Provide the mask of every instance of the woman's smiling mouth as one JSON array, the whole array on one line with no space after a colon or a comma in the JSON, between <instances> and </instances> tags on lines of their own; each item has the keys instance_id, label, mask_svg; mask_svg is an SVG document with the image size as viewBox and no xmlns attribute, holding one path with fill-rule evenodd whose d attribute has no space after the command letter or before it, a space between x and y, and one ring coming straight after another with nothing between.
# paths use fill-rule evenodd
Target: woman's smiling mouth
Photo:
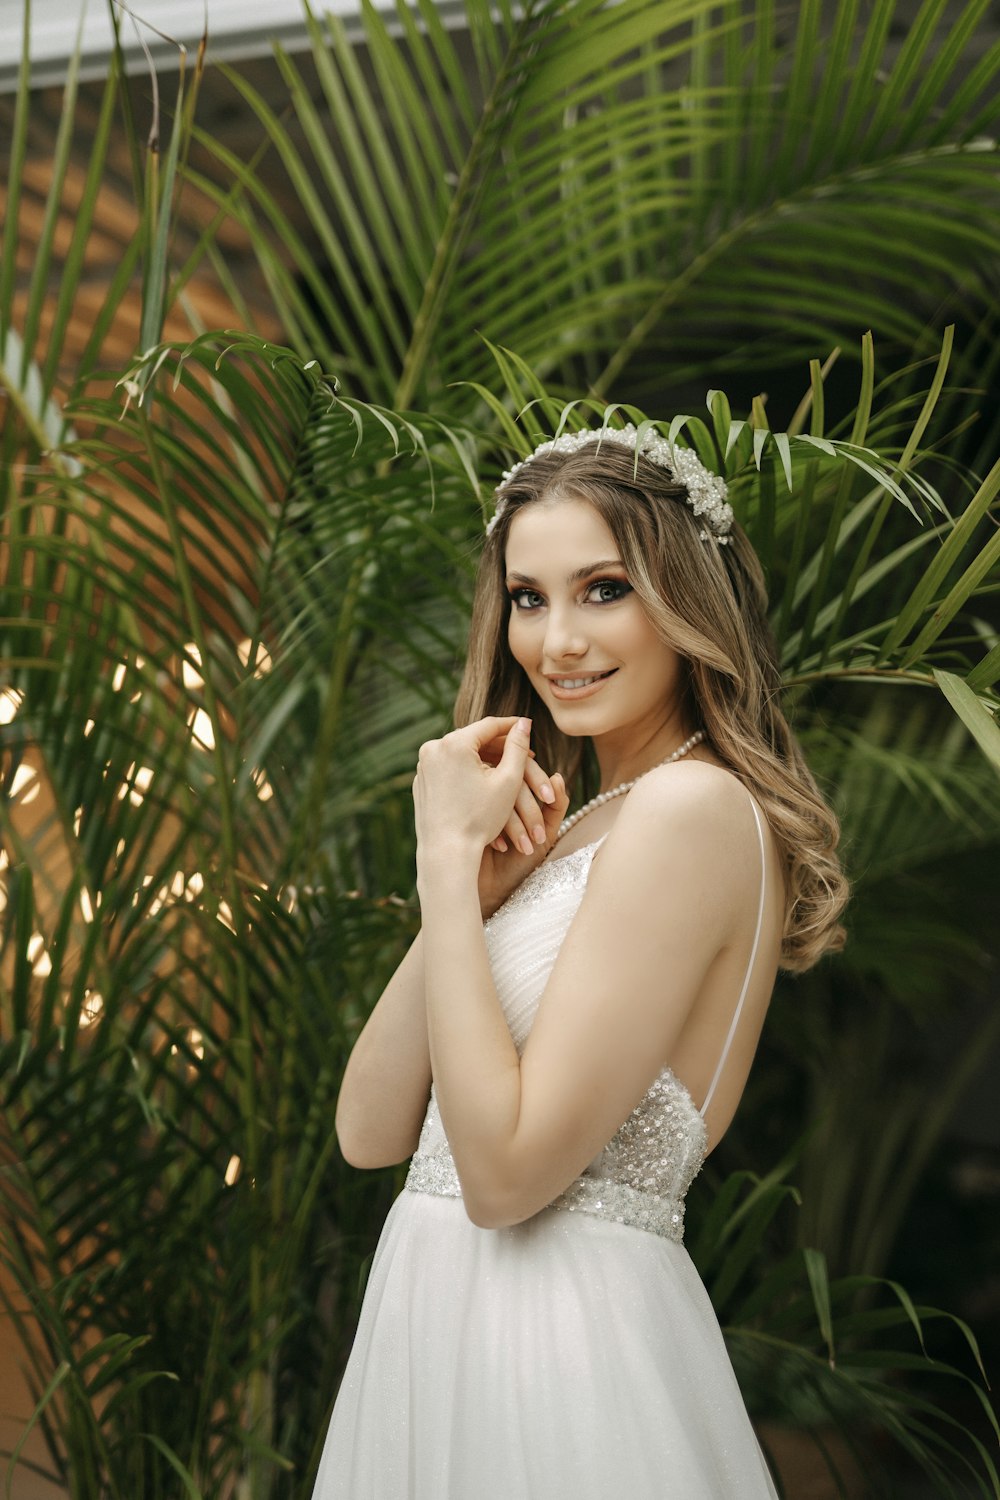
<instances>
[{"instance_id":1,"label":"woman's smiling mouth","mask_svg":"<svg viewBox=\"0 0 1000 1500\"><path fill-rule=\"evenodd\" d=\"M558 698L568 698L572 699L588 696L619 669L610 669L602 673L573 676L550 676L546 679L554 695Z\"/></svg>"}]
</instances>

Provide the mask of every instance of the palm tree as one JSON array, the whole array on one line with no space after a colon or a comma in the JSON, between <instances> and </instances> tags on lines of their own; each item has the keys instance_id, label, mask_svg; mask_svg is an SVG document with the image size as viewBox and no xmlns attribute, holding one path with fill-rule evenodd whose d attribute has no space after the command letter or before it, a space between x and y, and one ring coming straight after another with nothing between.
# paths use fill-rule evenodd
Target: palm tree
<instances>
[{"instance_id":1,"label":"palm tree","mask_svg":"<svg viewBox=\"0 0 1000 1500\"><path fill-rule=\"evenodd\" d=\"M914 21L896 4L777 7L687 0L632 0L624 7L547 3L495 10L471 0L461 33L445 31L430 0L386 18L366 7L363 48L352 47L335 16L312 20L313 52L300 62L278 51L283 110L231 70L232 87L256 117L283 181L279 200L265 158L248 165L214 137L198 132L189 182L250 232L290 341L363 397L397 408L433 403L451 383L488 376L491 362L479 335L514 348L547 378L659 407L667 391L701 390L715 374L754 382L753 371L795 370L819 350L856 347L865 329L877 329L881 347L932 354L949 313L989 332L995 313L995 76L1000 50L983 0L958 6L924 0ZM226 271L209 232L201 247ZM299 208L290 232L288 198Z\"/></svg>"},{"instance_id":2,"label":"palm tree","mask_svg":"<svg viewBox=\"0 0 1000 1500\"><path fill-rule=\"evenodd\" d=\"M138 173L144 215L66 389L59 372L121 83L111 79L55 306L47 294L56 214L71 162L72 79L35 274L21 287L12 232L0 263L0 374L9 402L3 442L4 876L0 1252L30 1311L15 1303L53 1466L73 1496L197 1494L304 1494L388 1181L357 1182L336 1157L331 1106L346 1048L414 926L408 789L415 745L448 722L486 477L562 419L566 387L662 399L666 353L673 388L713 377L739 320L761 357L789 361L871 321L905 352L901 376L877 379L872 341L859 343L856 399L827 419L829 370L813 362L799 407L771 432L763 399L739 426L720 393L682 431L731 481L735 503L765 562L799 731L856 814L856 843L884 807L880 857L918 860L932 798L940 847L995 846L997 644L977 615L997 554L991 523L1000 469L967 486L950 465L958 397L948 394L950 335L927 370L907 364L929 348L920 305L897 296L920 264L929 297L992 307L984 246L997 216L991 150L983 149L985 71L958 72L984 7L966 6L947 46L934 45L945 8L930 4L883 80L876 66L888 33L883 6L862 31L851 6L837 9L819 103L807 112L818 14L804 6L791 51L778 43L771 8L623 5L607 12L587 1L500 18L470 5L475 80L429 6L400 13L400 40L368 12L366 72L334 23L314 24L314 63L339 146L334 152L298 66L281 57L296 133L234 72L232 81L260 116L310 214L310 243L275 236L264 179L215 148L234 185L221 193L203 163L187 179L247 227L292 344L165 329L207 256L249 328L254 323L212 234L170 275L174 193L194 127L194 88L181 97L161 169ZM862 1355L905 1369L908 1351L870 1347L882 1328L921 1329L927 1320L903 1298L873 1309L801 1254L774 1270L768 1297L731 1302L783 1192L767 1181L727 1190L702 1254L734 1333L822 1379L834 1334L860 1357L838 1361L836 1412L868 1408L956 1494L959 1461L905 1390L866 1378ZM136 361L105 379L99 349L142 264L144 276ZM22 81L8 183L7 222L17 224L30 93ZM903 685L930 708L899 744L878 710ZM761 292L778 284L789 316L778 337ZM879 274L857 274L857 247L876 243ZM996 1492L981 1444L976 1493ZM939 220L946 200L953 218L948 257Z\"/></svg>"}]
</instances>

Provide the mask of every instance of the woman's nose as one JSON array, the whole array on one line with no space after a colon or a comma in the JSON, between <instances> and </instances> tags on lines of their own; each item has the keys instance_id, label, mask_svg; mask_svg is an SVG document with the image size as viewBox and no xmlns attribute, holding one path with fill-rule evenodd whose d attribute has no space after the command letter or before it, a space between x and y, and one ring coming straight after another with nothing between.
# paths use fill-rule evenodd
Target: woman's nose
<instances>
[{"instance_id":1,"label":"woman's nose","mask_svg":"<svg viewBox=\"0 0 1000 1500\"><path fill-rule=\"evenodd\" d=\"M545 659L557 666L562 660L584 656L589 645L575 611L550 606L547 618L544 645Z\"/></svg>"}]
</instances>

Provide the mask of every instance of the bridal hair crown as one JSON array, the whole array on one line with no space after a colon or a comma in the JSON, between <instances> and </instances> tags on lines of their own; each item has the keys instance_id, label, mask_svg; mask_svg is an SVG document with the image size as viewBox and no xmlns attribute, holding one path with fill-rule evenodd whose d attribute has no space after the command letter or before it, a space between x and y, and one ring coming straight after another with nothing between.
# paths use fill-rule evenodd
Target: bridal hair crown
<instances>
[{"instance_id":1,"label":"bridal hair crown","mask_svg":"<svg viewBox=\"0 0 1000 1500\"><path fill-rule=\"evenodd\" d=\"M505 508L506 496L501 493L518 472L537 457L551 453L569 455L592 443L612 443L640 454L649 461L670 471L675 481L687 490L685 502L704 523L698 535L705 542L713 535L719 545L729 544L734 513L727 501L727 485L720 476L707 469L692 449L676 446L650 426L641 434L632 423L619 428L584 429L541 442L529 456L505 472L497 489L499 497L494 515L485 528L488 536Z\"/></svg>"}]
</instances>

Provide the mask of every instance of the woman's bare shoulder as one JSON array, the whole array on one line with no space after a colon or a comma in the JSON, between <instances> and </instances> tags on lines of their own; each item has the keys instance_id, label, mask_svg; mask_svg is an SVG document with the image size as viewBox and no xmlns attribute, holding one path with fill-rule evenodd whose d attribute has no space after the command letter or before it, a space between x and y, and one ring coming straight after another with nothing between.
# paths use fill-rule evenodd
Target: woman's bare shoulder
<instances>
[{"instance_id":1,"label":"woman's bare shoulder","mask_svg":"<svg viewBox=\"0 0 1000 1500\"><path fill-rule=\"evenodd\" d=\"M738 776L721 764L700 759L687 758L677 763L656 767L640 779L628 794L623 812L630 809L632 816L629 821L637 823L648 819L670 821L686 816L704 820L708 825L724 824L735 816L742 822L746 815L749 793Z\"/></svg>"},{"instance_id":2,"label":"woman's bare shoulder","mask_svg":"<svg viewBox=\"0 0 1000 1500\"><path fill-rule=\"evenodd\" d=\"M656 768L640 779L629 793L600 853L605 870L614 865L620 879L628 865L637 878L657 882L680 855L693 878L718 883L719 893L735 899L743 893L749 871L757 871L759 841L750 795L737 776L718 764L691 760ZM766 820L761 829L768 843Z\"/></svg>"},{"instance_id":3,"label":"woman's bare shoulder","mask_svg":"<svg viewBox=\"0 0 1000 1500\"><path fill-rule=\"evenodd\" d=\"M757 916L761 894L761 843L748 791L734 774L713 764L692 762L659 768L641 779L624 799L620 815L596 856L581 912L592 926L592 942L609 941L618 953L636 944L656 952L664 972L679 973L682 966L691 963L692 996L697 993L711 962L725 948L735 944L744 946ZM760 825L764 844L764 888L772 891L768 930L780 935L782 916L777 903L778 851L763 818Z\"/></svg>"}]
</instances>

